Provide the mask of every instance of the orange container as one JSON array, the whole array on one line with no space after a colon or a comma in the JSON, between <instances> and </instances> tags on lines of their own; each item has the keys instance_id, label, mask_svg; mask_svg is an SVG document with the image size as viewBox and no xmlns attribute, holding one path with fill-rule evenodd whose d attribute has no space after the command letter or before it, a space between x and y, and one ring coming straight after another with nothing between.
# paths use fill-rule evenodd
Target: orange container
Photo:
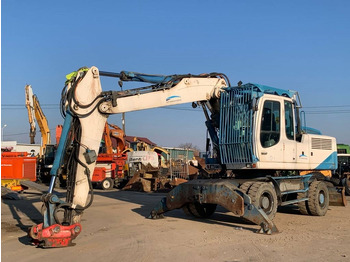
<instances>
[{"instance_id":1,"label":"orange container","mask_svg":"<svg viewBox=\"0 0 350 262\"><path fill-rule=\"evenodd\" d=\"M32 181L36 181L36 171L37 157L29 157L27 152L3 152L1 155L1 179L24 179Z\"/></svg>"}]
</instances>

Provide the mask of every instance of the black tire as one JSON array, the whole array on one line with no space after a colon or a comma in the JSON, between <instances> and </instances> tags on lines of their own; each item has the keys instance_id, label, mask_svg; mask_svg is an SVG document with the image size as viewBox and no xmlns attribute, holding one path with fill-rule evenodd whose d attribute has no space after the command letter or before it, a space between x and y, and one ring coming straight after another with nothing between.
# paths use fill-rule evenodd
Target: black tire
<instances>
[{"instance_id":1,"label":"black tire","mask_svg":"<svg viewBox=\"0 0 350 262\"><path fill-rule=\"evenodd\" d=\"M347 177L346 177L342 179L342 185L344 186L345 190L345 194L348 196L350 196L350 179Z\"/></svg>"},{"instance_id":2,"label":"black tire","mask_svg":"<svg viewBox=\"0 0 350 262\"><path fill-rule=\"evenodd\" d=\"M256 183L252 184L248 191L248 195L249 195L251 199L253 204L257 207L260 207L266 214L269 218L269 219L273 219L274 218L277 211L278 204L276 191L275 190L273 186L269 183L265 182L254 182Z\"/></svg>"},{"instance_id":3,"label":"black tire","mask_svg":"<svg viewBox=\"0 0 350 262\"><path fill-rule=\"evenodd\" d=\"M240 187L240 188L243 192L247 194L250 188L254 183L255 182L244 182Z\"/></svg>"},{"instance_id":4,"label":"black tire","mask_svg":"<svg viewBox=\"0 0 350 262\"><path fill-rule=\"evenodd\" d=\"M197 203L190 203L187 205L188 211L188 213L184 208L185 213L190 214L196 217L201 218L208 218L215 212L217 205L215 204L202 204L195 202Z\"/></svg>"},{"instance_id":5,"label":"black tire","mask_svg":"<svg viewBox=\"0 0 350 262\"><path fill-rule=\"evenodd\" d=\"M321 181L315 181L311 183L309 190L309 199L307 203L311 215L316 216L324 216L327 212L329 205L329 194L328 189L325 183Z\"/></svg>"},{"instance_id":6,"label":"black tire","mask_svg":"<svg viewBox=\"0 0 350 262\"><path fill-rule=\"evenodd\" d=\"M182 208L184 212L187 216L194 216L191 212L189 208L188 204L187 204L182 207Z\"/></svg>"},{"instance_id":7,"label":"black tire","mask_svg":"<svg viewBox=\"0 0 350 262\"><path fill-rule=\"evenodd\" d=\"M105 178L101 183L101 188L104 190L109 190L113 188L114 184L112 179L110 178Z\"/></svg>"},{"instance_id":8,"label":"black tire","mask_svg":"<svg viewBox=\"0 0 350 262\"><path fill-rule=\"evenodd\" d=\"M313 178L314 178L319 181L324 181L326 179L326 175L325 177L321 172L313 172L312 175L313 173Z\"/></svg>"},{"instance_id":9,"label":"black tire","mask_svg":"<svg viewBox=\"0 0 350 262\"><path fill-rule=\"evenodd\" d=\"M298 205L300 213L304 215L311 215L311 213L308 206L308 201L301 201L303 202L298 202ZM304 198L305 198L306 194L304 193L298 193L297 198L298 200Z\"/></svg>"}]
</instances>

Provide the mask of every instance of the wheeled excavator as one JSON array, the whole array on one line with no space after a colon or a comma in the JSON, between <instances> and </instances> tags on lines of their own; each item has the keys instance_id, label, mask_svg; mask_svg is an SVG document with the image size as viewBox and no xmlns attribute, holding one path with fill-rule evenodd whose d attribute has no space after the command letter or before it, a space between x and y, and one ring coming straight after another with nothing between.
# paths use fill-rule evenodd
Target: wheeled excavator
<instances>
[{"instance_id":1,"label":"wheeled excavator","mask_svg":"<svg viewBox=\"0 0 350 262\"><path fill-rule=\"evenodd\" d=\"M125 71L118 73L104 72L93 66L89 68L82 68L68 75L61 102L63 115L65 119L61 138L51 173L52 177L48 193L42 197L45 207L43 223L32 227L29 234L37 244L43 247L62 247L71 245L73 240L82 232L81 219L83 213L91 204L93 200L91 177L95 166L98 150L106 121L109 115L139 110L191 103L193 107L199 106L203 109L208 134L206 167L218 170L211 175L211 179L200 179L181 184L168 193L150 212L150 218L161 218L166 211L183 208L186 213L198 217L208 217L214 213L218 204L236 215L259 225L259 233L271 234L279 232L273 221L278 206L297 204L301 213L317 216L325 215L330 204L345 204L344 191L334 185L327 179L337 167L336 139L332 137L308 133L303 128L299 117L301 105L298 93L290 90L284 90L262 85L250 83L232 86L226 75L221 73L212 73L196 75L150 75ZM147 83L144 87L119 91L103 91L100 82L101 76L118 78L120 85L129 81ZM55 181L62 171L68 174L66 199L62 200L53 193ZM59 217L58 213L63 213L64 217Z\"/></svg>"}]
</instances>

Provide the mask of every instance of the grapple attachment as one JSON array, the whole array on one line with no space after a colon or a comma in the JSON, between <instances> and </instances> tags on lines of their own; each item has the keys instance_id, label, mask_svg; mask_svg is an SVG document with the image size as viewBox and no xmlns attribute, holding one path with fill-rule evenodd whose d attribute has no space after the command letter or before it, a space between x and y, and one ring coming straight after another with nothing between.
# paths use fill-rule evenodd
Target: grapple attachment
<instances>
[{"instance_id":1,"label":"grapple attachment","mask_svg":"<svg viewBox=\"0 0 350 262\"><path fill-rule=\"evenodd\" d=\"M236 215L244 218L262 227L257 232L262 233L271 234L279 232L271 219L269 219L262 209L258 208L252 204L250 197L243 192L230 180L193 180L182 184L173 189L166 197L161 200L151 212L149 218L161 218L165 212L183 207L188 204L195 203L200 205L213 204L217 204L222 206Z\"/></svg>"},{"instance_id":2,"label":"grapple attachment","mask_svg":"<svg viewBox=\"0 0 350 262\"><path fill-rule=\"evenodd\" d=\"M65 247L75 245L71 242L80 234L82 228L80 224L78 223L72 225L66 226L61 225L57 224L44 228L43 227L43 223L32 227L28 233L28 234L33 240L34 244L38 245L38 246L46 248L53 247Z\"/></svg>"},{"instance_id":3,"label":"grapple attachment","mask_svg":"<svg viewBox=\"0 0 350 262\"><path fill-rule=\"evenodd\" d=\"M82 229L81 223L75 223L70 225L66 222L59 223L55 216L55 211L61 207L62 208L63 206L68 207L69 205L65 202L60 199L54 194L49 193L42 196L42 199L45 205L44 216L44 222L35 226L31 227L27 235L32 238L34 244L40 247L46 248L53 247L65 247L74 245L72 242L80 233Z\"/></svg>"}]
</instances>

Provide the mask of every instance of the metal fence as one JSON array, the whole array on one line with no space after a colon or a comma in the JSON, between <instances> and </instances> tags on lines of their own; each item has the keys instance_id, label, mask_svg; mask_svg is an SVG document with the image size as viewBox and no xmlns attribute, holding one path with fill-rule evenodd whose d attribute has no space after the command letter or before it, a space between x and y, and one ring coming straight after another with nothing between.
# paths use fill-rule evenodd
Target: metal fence
<instances>
[{"instance_id":1,"label":"metal fence","mask_svg":"<svg viewBox=\"0 0 350 262\"><path fill-rule=\"evenodd\" d=\"M186 179L187 179L188 181L189 177L188 156L184 155L180 156L170 158L170 173L171 179L177 178Z\"/></svg>"}]
</instances>

